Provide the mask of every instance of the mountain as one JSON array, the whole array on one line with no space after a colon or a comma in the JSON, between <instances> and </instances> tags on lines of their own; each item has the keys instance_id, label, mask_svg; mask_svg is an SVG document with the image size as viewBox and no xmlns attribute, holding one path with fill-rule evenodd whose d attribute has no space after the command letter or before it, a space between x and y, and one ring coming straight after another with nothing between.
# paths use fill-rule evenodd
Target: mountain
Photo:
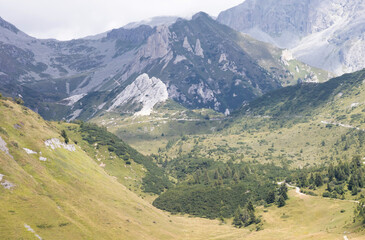
<instances>
[{"instance_id":1,"label":"mountain","mask_svg":"<svg viewBox=\"0 0 365 240\"><path fill-rule=\"evenodd\" d=\"M171 25L177 21L178 17L172 16L160 16L158 17L154 17L138 22L133 22L126 25L122 28L129 29L130 29L138 27L142 25L147 25L153 27L154 27L162 25L167 25L167 26Z\"/></svg>"},{"instance_id":2,"label":"mountain","mask_svg":"<svg viewBox=\"0 0 365 240\"><path fill-rule=\"evenodd\" d=\"M188 108L210 108L220 112L227 113L238 108L244 103L271 90L279 88L283 85L293 84L299 81L325 81L328 77L327 73L296 61L290 54L269 45L257 41L217 22L204 13L198 13L190 20L179 19L173 24L154 27L143 25L130 29L123 28L111 30L104 34L94 37L61 42L56 40L40 40L29 36L2 20L0 31L0 41L1 91L12 96L21 96L27 105L48 119L88 119L102 112L116 110L133 112L142 109L144 103L136 101L130 111L126 107L118 108L114 105L122 92L136 84L132 82L145 74L151 79L156 78L165 85L169 98ZM129 96L130 100L136 96Z\"/></svg>"},{"instance_id":3,"label":"mountain","mask_svg":"<svg viewBox=\"0 0 365 240\"><path fill-rule=\"evenodd\" d=\"M356 71L365 67L365 60L361 57L364 53L364 41L365 5L364 1L358 0L347 0L343 1L333 0L327 0L323 1L313 0L298 1L282 0L277 1L269 0L247 0L238 6L220 13L217 20L239 31L244 32L257 39L268 42L280 47L290 49L294 57L310 65L325 69L338 75L343 73Z\"/></svg>"}]
</instances>

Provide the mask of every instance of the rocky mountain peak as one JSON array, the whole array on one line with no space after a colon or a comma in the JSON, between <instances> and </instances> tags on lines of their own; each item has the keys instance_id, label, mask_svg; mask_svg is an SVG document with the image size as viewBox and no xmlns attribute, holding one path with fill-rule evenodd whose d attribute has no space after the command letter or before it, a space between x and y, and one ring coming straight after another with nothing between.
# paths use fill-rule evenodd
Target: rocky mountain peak
<instances>
[{"instance_id":1,"label":"rocky mountain peak","mask_svg":"<svg viewBox=\"0 0 365 240\"><path fill-rule=\"evenodd\" d=\"M13 25L9 23L2 18L0 16L0 27L4 28L16 34L19 32L19 29L18 29Z\"/></svg>"},{"instance_id":2,"label":"rocky mountain peak","mask_svg":"<svg viewBox=\"0 0 365 240\"><path fill-rule=\"evenodd\" d=\"M360 56L365 52L363 47L365 36L364 30L365 18L365 2L362 0L303 0L299 1L285 0L246 0L245 2L233 8L227 10L219 14L217 20L239 31L246 33L259 40L271 43L282 48L290 48L296 58L310 65L318 67L340 75L342 73L355 71L365 67L365 63ZM357 53L355 56L350 53Z\"/></svg>"},{"instance_id":3,"label":"rocky mountain peak","mask_svg":"<svg viewBox=\"0 0 365 240\"><path fill-rule=\"evenodd\" d=\"M149 26L145 25L141 25L136 28L130 29L121 28L117 29L114 29L107 34L107 38L110 39L115 39L130 42L136 43L137 42L141 42L147 39L153 32L153 28Z\"/></svg>"},{"instance_id":4,"label":"rocky mountain peak","mask_svg":"<svg viewBox=\"0 0 365 240\"><path fill-rule=\"evenodd\" d=\"M192 20L195 20L201 18L211 18L207 13L203 12L200 12L196 13L194 16L193 14Z\"/></svg>"}]
</instances>

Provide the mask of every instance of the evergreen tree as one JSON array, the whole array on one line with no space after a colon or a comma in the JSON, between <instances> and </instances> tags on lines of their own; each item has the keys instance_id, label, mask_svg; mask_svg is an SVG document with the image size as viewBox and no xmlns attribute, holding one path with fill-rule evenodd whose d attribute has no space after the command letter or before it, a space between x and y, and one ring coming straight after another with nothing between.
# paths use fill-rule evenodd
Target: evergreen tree
<instances>
[{"instance_id":1,"label":"evergreen tree","mask_svg":"<svg viewBox=\"0 0 365 240\"><path fill-rule=\"evenodd\" d=\"M223 177L224 179L228 179L232 177L232 171L230 167L228 166L227 166L224 172Z\"/></svg>"},{"instance_id":2,"label":"evergreen tree","mask_svg":"<svg viewBox=\"0 0 365 240\"><path fill-rule=\"evenodd\" d=\"M358 155L354 156L353 155L352 162L353 166L360 167L361 167L361 157Z\"/></svg>"},{"instance_id":3,"label":"evergreen tree","mask_svg":"<svg viewBox=\"0 0 365 240\"><path fill-rule=\"evenodd\" d=\"M329 183L330 182L331 182L335 176L334 169L334 167L332 163L329 165L328 172Z\"/></svg>"},{"instance_id":4,"label":"evergreen tree","mask_svg":"<svg viewBox=\"0 0 365 240\"><path fill-rule=\"evenodd\" d=\"M279 191L279 195L282 196L286 201L288 198L288 194L287 196L288 189L286 185L286 183L282 183L280 186Z\"/></svg>"},{"instance_id":5,"label":"evergreen tree","mask_svg":"<svg viewBox=\"0 0 365 240\"><path fill-rule=\"evenodd\" d=\"M312 172L310 175L309 182L310 186L311 185L315 184L315 180Z\"/></svg>"},{"instance_id":6,"label":"evergreen tree","mask_svg":"<svg viewBox=\"0 0 365 240\"><path fill-rule=\"evenodd\" d=\"M253 204L251 200L249 200L247 204L246 209L251 212L255 212L255 210Z\"/></svg>"},{"instance_id":7,"label":"evergreen tree","mask_svg":"<svg viewBox=\"0 0 365 240\"><path fill-rule=\"evenodd\" d=\"M332 192L333 190L333 186L332 182L328 182L327 184L327 188L326 188L328 192Z\"/></svg>"},{"instance_id":8,"label":"evergreen tree","mask_svg":"<svg viewBox=\"0 0 365 240\"><path fill-rule=\"evenodd\" d=\"M256 219L256 217L254 213L254 211L249 211L247 210L248 215L249 217L247 221L245 222L245 226L248 226L254 223L255 223Z\"/></svg>"},{"instance_id":9,"label":"evergreen tree","mask_svg":"<svg viewBox=\"0 0 365 240\"><path fill-rule=\"evenodd\" d=\"M206 169L204 172L203 179L205 185L206 183L206 185L210 183L210 178L208 174L208 172Z\"/></svg>"},{"instance_id":10,"label":"evergreen tree","mask_svg":"<svg viewBox=\"0 0 365 240\"><path fill-rule=\"evenodd\" d=\"M216 168L214 175L214 179L218 180L216 179L218 179L220 175L217 169Z\"/></svg>"},{"instance_id":11,"label":"evergreen tree","mask_svg":"<svg viewBox=\"0 0 365 240\"><path fill-rule=\"evenodd\" d=\"M280 196L278 200L278 204L277 202L279 208L285 206L286 202L285 204L285 200L283 196Z\"/></svg>"},{"instance_id":12,"label":"evergreen tree","mask_svg":"<svg viewBox=\"0 0 365 240\"><path fill-rule=\"evenodd\" d=\"M350 191L353 190L354 187L356 187L356 181L354 175L355 174L352 174L348 183L348 188Z\"/></svg>"},{"instance_id":13,"label":"evergreen tree","mask_svg":"<svg viewBox=\"0 0 365 240\"><path fill-rule=\"evenodd\" d=\"M234 217L232 224L236 227L237 227L241 228L243 225L243 223L241 219L242 210L241 209L239 205L235 212Z\"/></svg>"},{"instance_id":14,"label":"evergreen tree","mask_svg":"<svg viewBox=\"0 0 365 240\"><path fill-rule=\"evenodd\" d=\"M316 173L315 180L315 185L318 187L323 185L323 181L321 175L318 173Z\"/></svg>"},{"instance_id":15,"label":"evergreen tree","mask_svg":"<svg viewBox=\"0 0 365 240\"><path fill-rule=\"evenodd\" d=\"M354 195L352 196L357 195L358 191L358 189L355 185L352 189L351 194Z\"/></svg>"},{"instance_id":16,"label":"evergreen tree","mask_svg":"<svg viewBox=\"0 0 365 240\"><path fill-rule=\"evenodd\" d=\"M364 200L361 200L358 204L355 210L354 209L355 217L360 218L361 221L364 225L365 223L365 204Z\"/></svg>"},{"instance_id":17,"label":"evergreen tree","mask_svg":"<svg viewBox=\"0 0 365 240\"><path fill-rule=\"evenodd\" d=\"M308 185L307 176L304 172L300 174L299 179L299 187L307 187Z\"/></svg>"},{"instance_id":18,"label":"evergreen tree","mask_svg":"<svg viewBox=\"0 0 365 240\"><path fill-rule=\"evenodd\" d=\"M236 184L239 182L239 177L236 171L233 176L233 179Z\"/></svg>"},{"instance_id":19,"label":"evergreen tree","mask_svg":"<svg viewBox=\"0 0 365 240\"><path fill-rule=\"evenodd\" d=\"M64 141L67 145L69 143L69 139L65 130L63 130L61 131L61 135L64 139Z\"/></svg>"},{"instance_id":20,"label":"evergreen tree","mask_svg":"<svg viewBox=\"0 0 365 240\"><path fill-rule=\"evenodd\" d=\"M241 209L240 205L236 210L232 224L236 227L240 227L239 228L248 226L256 222L255 210L251 201L249 201L244 209Z\"/></svg>"},{"instance_id":21,"label":"evergreen tree","mask_svg":"<svg viewBox=\"0 0 365 240\"><path fill-rule=\"evenodd\" d=\"M265 198L267 204L270 204L275 202L275 193L272 189L268 194L266 198L266 200Z\"/></svg>"}]
</instances>

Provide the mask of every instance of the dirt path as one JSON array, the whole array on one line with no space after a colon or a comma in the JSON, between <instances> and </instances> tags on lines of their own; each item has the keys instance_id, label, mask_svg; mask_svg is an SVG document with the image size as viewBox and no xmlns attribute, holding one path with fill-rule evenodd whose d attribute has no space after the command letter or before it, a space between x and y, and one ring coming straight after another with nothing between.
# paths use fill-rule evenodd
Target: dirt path
<instances>
[{"instance_id":1,"label":"dirt path","mask_svg":"<svg viewBox=\"0 0 365 240\"><path fill-rule=\"evenodd\" d=\"M286 183L287 187L291 188L295 188L295 192L301 197L305 196L309 196L309 195L302 193L299 187ZM359 203L359 201L355 200L349 200L343 199L345 200L340 199L336 199L336 200L345 201L353 203ZM279 182L276 184L280 185L285 182Z\"/></svg>"},{"instance_id":2,"label":"dirt path","mask_svg":"<svg viewBox=\"0 0 365 240\"><path fill-rule=\"evenodd\" d=\"M326 124L337 126L345 128L355 129L361 131L365 131L365 129L362 129L351 125L339 123L340 122L333 122L325 121L321 121L321 123Z\"/></svg>"}]
</instances>

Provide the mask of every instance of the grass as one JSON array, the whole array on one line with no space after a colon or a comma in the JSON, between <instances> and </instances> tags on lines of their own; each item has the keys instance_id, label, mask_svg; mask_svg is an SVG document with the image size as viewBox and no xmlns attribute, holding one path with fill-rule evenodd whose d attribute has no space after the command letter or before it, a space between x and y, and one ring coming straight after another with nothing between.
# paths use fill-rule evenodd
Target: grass
<instances>
[{"instance_id":1,"label":"grass","mask_svg":"<svg viewBox=\"0 0 365 240\"><path fill-rule=\"evenodd\" d=\"M267 208L267 212L259 210L264 219L263 230L257 232L252 229L235 229L228 223L222 225L217 221L170 214L156 209L147 201L139 197L114 177L109 175L89 153L82 150L83 146L79 144L80 140L70 134L71 144L78 140L75 153L61 148L52 150L44 146L44 140L51 138L61 138L60 133L62 128L70 125L46 122L36 114L21 106L8 101L0 100L1 137L6 141L14 159L0 151L0 173L5 175L4 179L13 183L17 186L11 190L0 188L0 239L36 239L34 234L25 229L24 224L29 224L43 239L265 239L342 239L344 230L352 233L346 235L351 239L361 239L362 234L356 224L352 225L352 211L354 204L347 201L324 199L320 197L310 197L300 198L291 190L290 199L285 207L279 209L274 206ZM23 146L39 153L34 155L27 155L23 149ZM46 162L38 161L40 151L47 158ZM13 128L15 124L21 125L20 129ZM341 213L342 208L345 212Z\"/></svg>"},{"instance_id":2,"label":"grass","mask_svg":"<svg viewBox=\"0 0 365 240\"><path fill-rule=\"evenodd\" d=\"M122 115L115 113L104 113L92 119L91 122L107 127L108 131L115 133L116 135L124 140L143 154L150 154L157 153L162 148L166 146L169 141L178 139L185 135L199 134L215 132L220 122L219 120L225 117L221 114L208 109L193 110L189 110L171 101L167 101L167 102L156 107L153 113L149 116L142 116L138 117L131 115Z\"/></svg>"}]
</instances>

